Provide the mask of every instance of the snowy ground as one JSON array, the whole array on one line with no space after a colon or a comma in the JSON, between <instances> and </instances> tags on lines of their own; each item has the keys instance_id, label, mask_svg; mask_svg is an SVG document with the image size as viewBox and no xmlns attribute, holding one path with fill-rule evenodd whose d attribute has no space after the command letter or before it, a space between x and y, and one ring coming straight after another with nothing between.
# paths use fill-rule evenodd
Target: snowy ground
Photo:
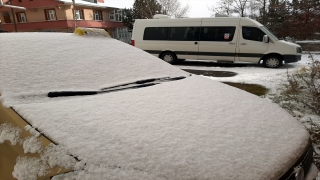
<instances>
[{"instance_id":1,"label":"snowy ground","mask_svg":"<svg viewBox=\"0 0 320 180\"><path fill-rule=\"evenodd\" d=\"M210 70L213 71L229 71L237 73L238 75L231 77L207 77L214 80L222 81L237 82L250 83L259 84L264 86L269 89L270 89L269 93L274 93L281 82L287 79L287 72L291 72L294 71L300 67L306 66L309 61L308 54L302 54L302 60L296 63L285 64L285 65L277 69L264 68L263 66L254 64L248 64L244 67L239 64L238 68L235 64L235 67L225 67L221 66L215 67L203 67L187 66L183 66L183 64L178 66L182 69ZM312 52L315 59L320 59L320 54L317 52Z\"/></svg>"}]
</instances>

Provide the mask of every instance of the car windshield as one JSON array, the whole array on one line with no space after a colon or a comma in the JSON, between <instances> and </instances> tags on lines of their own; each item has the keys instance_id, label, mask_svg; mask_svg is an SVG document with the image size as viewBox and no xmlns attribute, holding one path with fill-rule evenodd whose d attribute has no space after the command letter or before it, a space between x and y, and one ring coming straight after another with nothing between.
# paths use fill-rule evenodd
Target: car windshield
<instances>
[{"instance_id":1,"label":"car windshield","mask_svg":"<svg viewBox=\"0 0 320 180\"><path fill-rule=\"evenodd\" d=\"M263 26L262 26L260 27L262 31L263 31L273 39L277 41L280 39L270 31L267 27Z\"/></svg>"},{"instance_id":2,"label":"car windshield","mask_svg":"<svg viewBox=\"0 0 320 180\"><path fill-rule=\"evenodd\" d=\"M95 91L103 88L136 81L153 78L189 76L189 74L176 67L170 65L158 58L128 44L123 43L114 39L103 37L83 37L67 33L15 33L0 35L1 42L5 42L5 45L1 45L0 54L2 55L0 59L0 93L5 94L15 99L22 99L20 95L36 96L40 94L45 94L51 91ZM22 48L12 50L12 47L20 47Z\"/></svg>"}]
</instances>

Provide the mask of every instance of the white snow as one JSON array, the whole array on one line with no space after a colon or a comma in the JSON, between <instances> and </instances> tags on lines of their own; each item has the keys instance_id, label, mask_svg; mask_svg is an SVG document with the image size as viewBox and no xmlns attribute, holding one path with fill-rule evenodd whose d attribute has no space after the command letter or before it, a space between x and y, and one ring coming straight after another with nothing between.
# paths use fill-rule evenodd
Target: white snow
<instances>
[{"instance_id":1,"label":"white snow","mask_svg":"<svg viewBox=\"0 0 320 180\"><path fill-rule=\"evenodd\" d=\"M34 158L27 157L23 157L20 156L17 158L17 162L15 166L14 165L13 177L17 178L19 180L34 180L38 179L38 177L46 175L48 172L48 167L45 162L44 163L41 159L33 157Z\"/></svg>"},{"instance_id":2,"label":"white snow","mask_svg":"<svg viewBox=\"0 0 320 180\"><path fill-rule=\"evenodd\" d=\"M69 159L63 165L79 170L75 176L80 179L210 179L277 179L299 158L308 142L309 135L298 122L282 109L266 100L208 78L193 76L174 67L145 52L115 40L99 38L87 38L61 33L11 33L4 35L0 34L0 89L2 103L7 107L11 107L15 110L35 128L47 136L64 149L64 156L51 149L55 155L43 155L41 160L37 159L19 158L14 171L15 176L22 180L30 166L38 167L30 169L30 176L34 175L33 171L44 173L48 167L40 164L47 161L51 167L64 161L69 153L77 157L81 162ZM89 96L54 98L45 97L49 91L78 90L96 90L113 85L125 83L143 79L164 77L187 76L183 80L168 82L148 87ZM257 67L256 76L261 69ZM80 167L87 163L82 171Z\"/></svg>"},{"instance_id":3,"label":"white snow","mask_svg":"<svg viewBox=\"0 0 320 180\"><path fill-rule=\"evenodd\" d=\"M320 44L320 40L305 40L303 41L297 41L295 42L300 44L301 43L316 44Z\"/></svg>"},{"instance_id":4,"label":"white snow","mask_svg":"<svg viewBox=\"0 0 320 180\"><path fill-rule=\"evenodd\" d=\"M25 126L25 129L30 132L33 136L38 137L40 136L40 134L36 129L29 125Z\"/></svg>"},{"instance_id":5,"label":"white snow","mask_svg":"<svg viewBox=\"0 0 320 180\"><path fill-rule=\"evenodd\" d=\"M12 145L16 145L19 141L20 135L22 130L20 128L16 127L15 128L12 124L6 123L2 124L0 124L0 144L4 143L4 141L8 140L10 141Z\"/></svg>"},{"instance_id":6,"label":"white snow","mask_svg":"<svg viewBox=\"0 0 320 180\"><path fill-rule=\"evenodd\" d=\"M302 54L302 58L300 62L286 64L276 69L269 68L265 68L261 65L247 63L247 66L243 66L242 67L243 63L237 63L233 66L229 67L220 66L216 67L212 67L206 66L207 67L193 66L184 66L183 64L178 66L179 68L184 69L206 70L213 71L228 71L237 73L237 75L232 77L215 77L203 76L215 80L225 82L235 82L244 83L259 84L264 86L269 89L271 89L269 93L273 93L277 91L281 83L285 81L287 77L287 73L292 72L310 63L309 54ZM320 54L313 52L311 52L315 59L320 59ZM185 60L188 61L194 61L192 60Z\"/></svg>"},{"instance_id":7,"label":"white snow","mask_svg":"<svg viewBox=\"0 0 320 180\"><path fill-rule=\"evenodd\" d=\"M24 139L21 143L23 145L24 153L41 153L41 152L43 148L43 146L41 142L39 141L37 137L31 136L32 137L28 137Z\"/></svg>"},{"instance_id":8,"label":"white snow","mask_svg":"<svg viewBox=\"0 0 320 180\"><path fill-rule=\"evenodd\" d=\"M65 149L65 148L58 145L51 144L49 145L48 145L42 153L41 155L41 159L49 164L50 167L52 168L56 166L65 167L63 168L70 169L76 169L83 168L83 164L79 163L78 165L76 161Z\"/></svg>"}]
</instances>

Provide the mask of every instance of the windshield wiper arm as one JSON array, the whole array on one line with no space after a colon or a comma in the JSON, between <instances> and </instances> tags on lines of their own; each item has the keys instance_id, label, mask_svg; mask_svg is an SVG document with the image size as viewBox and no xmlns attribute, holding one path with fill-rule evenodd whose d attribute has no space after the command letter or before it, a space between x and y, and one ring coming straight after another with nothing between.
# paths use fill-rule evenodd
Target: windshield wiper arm
<instances>
[{"instance_id":1,"label":"windshield wiper arm","mask_svg":"<svg viewBox=\"0 0 320 180\"><path fill-rule=\"evenodd\" d=\"M102 93L106 93L111 92L125 90L130 89L134 89L151 86L158 84L162 82L173 81L182 79L186 78L183 76L179 76L181 77L176 77L172 78L168 77L162 78L154 78L142 80L139 80L132 83L128 83L119 85L113 86L96 91L53 91L48 93L48 97L52 98L55 97L75 96L94 95Z\"/></svg>"}]
</instances>

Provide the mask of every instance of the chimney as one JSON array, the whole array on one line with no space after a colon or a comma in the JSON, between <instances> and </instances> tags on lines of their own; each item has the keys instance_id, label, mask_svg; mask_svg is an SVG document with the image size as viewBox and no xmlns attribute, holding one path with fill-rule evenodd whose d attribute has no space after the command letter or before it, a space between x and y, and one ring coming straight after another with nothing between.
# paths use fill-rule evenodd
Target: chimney
<instances>
[{"instance_id":1,"label":"chimney","mask_svg":"<svg viewBox=\"0 0 320 180\"><path fill-rule=\"evenodd\" d=\"M98 3L104 3L104 0L98 0Z\"/></svg>"}]
</instances>

